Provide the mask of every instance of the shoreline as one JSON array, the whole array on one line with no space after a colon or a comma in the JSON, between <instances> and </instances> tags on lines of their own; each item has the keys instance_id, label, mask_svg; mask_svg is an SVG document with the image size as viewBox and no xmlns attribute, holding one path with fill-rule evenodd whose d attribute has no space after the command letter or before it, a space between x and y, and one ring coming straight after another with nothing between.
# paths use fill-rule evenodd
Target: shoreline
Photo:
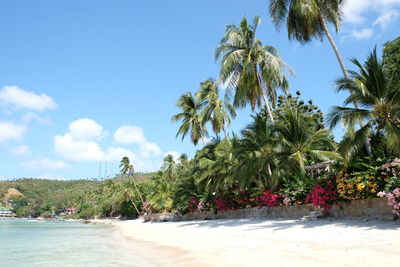
<instances>
[{"instance_id":1,"label":"shoreline","mask_svg":"<svg viewBox=\"0 0 400 267\"><path fill-rule=\"evenodd\" d=\"M397 245L400 241L400 225L395 222L380 220L347 219L343 220L333 219L310 219L290 220L272 219L268 220L254 219L240 219L230 220L170 222L151 223L139 220L123 221L116 221L112 223L121 238L122 245L134 251L157 266L264 266L269 263L278 266L285 266L292 264L299 266L372 266L380 264L392 264L400 259L400 249Z\"/></svg>"}]
</instances>

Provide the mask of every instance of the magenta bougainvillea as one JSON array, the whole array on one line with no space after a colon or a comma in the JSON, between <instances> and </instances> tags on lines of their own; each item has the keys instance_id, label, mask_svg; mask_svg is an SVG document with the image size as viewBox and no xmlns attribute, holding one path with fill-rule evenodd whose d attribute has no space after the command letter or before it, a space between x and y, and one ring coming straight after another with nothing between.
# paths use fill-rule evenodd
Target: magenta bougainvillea
<instances>
[{"instance_id":1,"label":"magenta bougainvillea","mask_svg":"<svg viewBox=\"0 0 400 267\"><path fill-rule=\"evenodd\" d=\"M200 199L196 197L190 197L189 200L188 207L189 205L189 210L190 212L194 212L194 211L198 210L199 202L200 204Z\"/></svg>"},{"instance_id":2,"label":"magenta bougainvillea","mask_svg":"<svg viewBox=\"0 0 400 267\"><path fill-rule=\"evenodd\" d=\"M279 206L281 201L282 197L280 194L274 193L270 190L264 190L259 198L259 201L260 205L265 206L272 207Z\"/></svg>"},{"instance_id":3,"label":"magenta bougainvillea","mask_svg":"<svg viewBox=\"0 0 400 267\"><path fill-rule=\"evenodd\" d=\"M307 196L307 202L312 202L313 205L319 208L322 208L324 213L327 213L333 206L333 205L337 203L338 197L335 185L334 186L331 182L327 182L325 186L317 184L316 184L313 189L310 195Z\"/></svg>"}]
</instances>

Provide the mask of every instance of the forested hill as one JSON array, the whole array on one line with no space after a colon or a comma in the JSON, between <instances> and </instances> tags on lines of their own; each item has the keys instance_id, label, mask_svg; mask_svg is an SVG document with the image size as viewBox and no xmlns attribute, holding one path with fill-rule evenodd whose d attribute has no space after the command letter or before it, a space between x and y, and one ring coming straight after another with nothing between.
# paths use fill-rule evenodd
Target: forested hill
<instances>
[{"instance_id":1,"label":"forested hill","mask_svg":"<svg viewBox=\"0 0 400 267\"><path fill-rule=\"evenodd\" d=\"M51 180L27 178L20 178L22 179L0 181L0 205L14 208L18 215L23 216L30 214L33 216L46 215L54 211L57 214L74 204L74 202L88 194L95 192L106 180L87 179L75 180ZM154 173L137 173L133 176L138 183L150 180ZM123 182L128 178L118 177L107 180L112 180L117 183Z\"/></svg>"}]
</instances>

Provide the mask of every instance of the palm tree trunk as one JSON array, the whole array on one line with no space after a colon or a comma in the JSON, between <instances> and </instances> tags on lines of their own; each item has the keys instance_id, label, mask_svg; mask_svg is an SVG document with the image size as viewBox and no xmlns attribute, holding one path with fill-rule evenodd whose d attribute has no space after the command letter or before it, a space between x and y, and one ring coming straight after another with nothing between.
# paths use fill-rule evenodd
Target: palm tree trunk
<instances>
[{"instance_id":1,"label":"palm tree trunk","mask_svg":"<svg viewBox=\"0 0 400 267\"><path fill-rule=\"evenodd\" d=\"M266 106L267 113L270 119L272 124L274 124L274 120L271 109L270 105L265 92L263 90L263 86L262 81L260 77L260 75L257 69L256 68L257 77L260 89L263 91L262 97L265 103L265 108Z\"/></svg>"},{"instance_id":2,"label":"palm tree trunk","mask_svg":"<svg viewBox=\"0 0 400 267\"><path fill-rule=\"evenodd\" d=\"M343 74L346 79L349 79L349 77L345 66L343 60L341 56L338 48L336 45L330 32L326 22L322 15L323 14L320 14L320 18L323 29L327 37L327 38L331 45L332 49L333 49L338 61ZM365 146L367 153L368 156L372 156L372 148L370 142L368 138L367 137L364 141ZM355 102L354 105L356 109L359 109L359 106L357 102ZM364 127L364 123L360 122L360 127Z\"/></svg>"},{"instance_id":3,"label":"palm tree trunk","mask_svg":"<svg viewBox=\"0 0 400 267\"><path fill-rule=\"evenodd\" d=\"M134 207L138 214L139 215L140 215L140 211L138 209L136 205L132 199L133 198L129 198Z\"/></svg>"},{"instance_id":4,"label":"palm tree trunk","mask_svg":"<svg viewBox=\"0 0 400 267\"><path fill-rule=\"evenodd\" d=\"M135 188L139 196L139 197L141 200L143 208L145 208L144 201L140 191L139 190L137 186L135 181L134 180L133 175L132 174L132 178L131 178ZM147 212L147 210L144 211Z\"/></svg>"}]
</instances>

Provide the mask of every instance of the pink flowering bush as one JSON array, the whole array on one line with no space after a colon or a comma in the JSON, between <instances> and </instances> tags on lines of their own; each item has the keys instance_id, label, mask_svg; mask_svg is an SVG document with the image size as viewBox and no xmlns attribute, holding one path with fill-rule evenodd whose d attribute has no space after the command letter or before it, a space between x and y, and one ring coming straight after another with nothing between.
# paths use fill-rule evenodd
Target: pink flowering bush
<instances>
[{"instance_id":1,"label":"pink flowering bush","mask_svg":"<svg viewBox=\"0 0 400 267\"><path fill-rule=\"evenodd\" d=\"M220 196L215 199L215 203L217 208L217 210L230 210L235 208L234 202L230 199L225 198L222 196Z\"/></svg>"},{"instance_id":2,"label":"pink flowering bush","mask_svg":"<svg viewBox=\"0 0 400 267\"><path fill-rule=\"evenodd\" d=\"M198 210L200 202L200 199L196 197L191 197L190 196L189 201L188 205L189 209L190 212L194 212L194 211Z\"/></svg>"},{"instance_id":3,"label":"pink flowering bush","mask_svg":"<svg viewBox=\"0 0 400 267\"><path fill-rule=\"evenodd\" d=\"M338 197L335 185L329 181L327 181L325 185L316 184L310 195L308 196L306 201L308 202L312 202L314 206L319 207L317 208L322 208L324 213L328 213L329 211L333 206L333 205L337 203Z\"/></svg>"},{"instance_id":4,"label":"pink flowering bush","mask_svg":"<svg viewBox=\"0 0 400 267\"><path fill-rule=\"evenodd\" d=\"M397 188L392 191L394 192L389 192L387 193L383 192L379 192L377 195L380 197L386 197L387 201L387 204L392 207L392 213L396 215L398 217L400 217L400 188Z\"/></svg>"},{"instance_id":5,"label":"pink flowering bush","mask_svg":"<svg viewBox=\"0 0 400 267\"><path fill-rule=\"evenodd\" d=\"M259 202L262 206L266 206L271 207L279 206L282 198L282 195L278 194L279 193L274 193L270 190L264 190L259 198Z\"/></svg>"}]
</instances>

